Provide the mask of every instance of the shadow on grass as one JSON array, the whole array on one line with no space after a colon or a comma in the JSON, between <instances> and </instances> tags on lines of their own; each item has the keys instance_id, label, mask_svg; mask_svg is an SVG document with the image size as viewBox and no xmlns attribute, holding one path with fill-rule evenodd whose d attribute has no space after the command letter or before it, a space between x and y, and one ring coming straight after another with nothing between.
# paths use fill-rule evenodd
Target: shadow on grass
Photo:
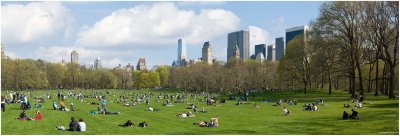
<instances>
[{"instance_id":1,"label":"shadow on grass","mask_svg":"<svg viewBox=\"0 0 400 136\"><path fill-rule=\"evenodd\" d=\"M386 103L384 104L374 104L369 106L369 107L374 108L399 108L399 103Z\"/></svg>"}]
</instances>

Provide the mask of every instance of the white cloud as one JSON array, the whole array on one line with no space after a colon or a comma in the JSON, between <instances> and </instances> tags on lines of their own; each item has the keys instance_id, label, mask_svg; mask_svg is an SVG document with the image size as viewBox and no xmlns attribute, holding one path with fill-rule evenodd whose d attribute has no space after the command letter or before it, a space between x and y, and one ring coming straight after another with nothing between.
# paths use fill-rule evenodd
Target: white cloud
<instances>
[{"instance_id":1,"label":"white cloud","mask_svg":"<svg viewBox=\"0 0 400 136\"><path fill-rule=\"evenodd\" d=\"M265 21L267 26L275 26L271 28L272 31L277 34L281 36L284 36L285 28L286 28L285 21L284 17L282 16L280 16L277 18Z\"/></svg>"},{"instance_id":2,"label":"white cloud","mask_svg":"<svg viewBox=\"0 0 400 136\"><path fill-rule=\"evenodd\" d=\"M266 44L268 45L274 43L274 41L272 37L271 39L269 32L263 29L256 26L248 26L249 31L250 35L250 54L254 54L254 49L255 45L260 44Z\"/></svg>"},{"instance_id":3,"label":"white cloud","mask_svg":"<svg viewBox=\"0 0 400 136\"><path fill-rule=\"evenodd\" d=\"M184 34L189 45L194 44L200 44L205 41L211 40L218 36L227 34L227 33L235 30L239 26L240 18L230 11L221 9L209 9L201 10L199 14L197 14L192 10L185 10L179 9L172 3L156 3L152 5L141 5L128 9L122 9L115 11L110 15L97 22L89 29L80 33L79 38L76 42L78 46L94 48L105 47L117 47L128 46L132 49L132 46L151 47L164 45L171 45L175 46L178 38Z\"/></svg>"},{"instance_id":4,"label":"white cloud","mask_svg":"<svg viewBox=\"0 0 400 136\"><path fill-rule=\"evenodd\" d=\"M1 7L2 17L1 16L2 24L1 28L2 30L2 42L7 43L29 43L46 39L53 39L60 35L60 38L63 34L63 31L65 31L73 21L70 15L68 10L62 3L58 2L32 2L26 5L18 4L8 4Z\"/></svg>"}]
</instances>

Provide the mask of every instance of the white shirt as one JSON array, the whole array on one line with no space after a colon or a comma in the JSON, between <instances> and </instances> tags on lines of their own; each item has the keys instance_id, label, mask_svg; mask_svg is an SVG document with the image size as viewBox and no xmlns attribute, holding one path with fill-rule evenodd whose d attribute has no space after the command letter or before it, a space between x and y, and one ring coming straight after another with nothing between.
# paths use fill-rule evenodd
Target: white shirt
<instances>
[{"instance_id":1,"label":"white shirt","mask_svg":"<svg viewBox=\"0 0 400 136\"><path fill-rule=\"evenodd\" d=\"M80 131L82 132L86 131L86 126L85 122L78 122L79 128L80 126Z\"/></svg>"},{"instance_id":2,"label":"white shirt","mask_svg":"<svg viewBox=\"0 0 400 136\"><path fill-rule=\"evenodd\" d=\"M284 109L283 110L284 114L287 114L288 110L286 108Z\"/></svg>"}]
</instances>

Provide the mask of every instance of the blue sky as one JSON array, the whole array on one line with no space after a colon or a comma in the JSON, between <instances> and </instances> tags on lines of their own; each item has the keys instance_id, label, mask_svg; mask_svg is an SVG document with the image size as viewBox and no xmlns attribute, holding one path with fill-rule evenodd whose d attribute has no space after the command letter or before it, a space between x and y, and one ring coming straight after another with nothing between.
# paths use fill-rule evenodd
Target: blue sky
<instances>
[{"instance_id":1,"label":"blue sky","mask_svg":"<svg viewBox=\"0 0 400 136\"><path fill-rule=\"evenodd\" d=\"M305 2L295 1L274 2L270 1L260 2L169 2L142 2L138 1L130 2L106 2L1 2L2 20L2 31L1 41L6 54L12 57L21 58L43 59L52 62L60 62L62 58L70 62L70 51L75 50L79 51L79 64L92 64L96 57L101 57L104 67L111 68L119 64L126 65L131 62L136 65L139 58L144 57L149 67L160 64L169 65L177 58L177 39L184 35L188 43L187 50L188 58L193 59L201 57L201 48L204 42L210 41L213 47L213 56L218 60L226 61L226 42L228 33L244 29L250 31L251 55L254 51L254 45L262 43L272 44L275 38L284 36L285 29L296 26L306 25L318 16L321 2L309 1Z\"/></svg>"}]
</instances>

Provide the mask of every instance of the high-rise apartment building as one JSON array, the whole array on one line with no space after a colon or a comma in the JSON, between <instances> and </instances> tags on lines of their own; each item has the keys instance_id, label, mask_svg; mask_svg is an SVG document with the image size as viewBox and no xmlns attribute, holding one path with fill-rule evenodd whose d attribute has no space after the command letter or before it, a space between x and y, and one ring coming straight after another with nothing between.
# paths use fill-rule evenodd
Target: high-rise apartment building
<instances>
[{"instance_id":1,"label":"high-rise apartment building","mask_svg":"<svg viewBox=\"0 0 400 136\"><path fill-rule=\"evenodd\" d=\"M284 38L282 37L278 37L280 38L276 38L275 41L275 59L278 60L279 60L283 57L285 50Z\"/></svg>"},{"instance_id":2,"label":"high-rise apartment building","mask_svg":"<svg viewBox=\"0 0 400 136\"><path fill-rule=\"evenodd\" d=\"M241 30L242 31L233 32L228 34L228 38L227 55L227 60L228 60L232 57L233 57L234 52L236 52L235 48L236 46L239 48L240 52L240 58L243 59L248 59L250 58L250 54L249 41L250 43L249 31Z\"/></svg>"},{"instance_id":3,"label":"high-rise apartment building","mask_svg":"<svg viewBox=\"0 0 400 136\"><path fill-rule=\"evenodd\" d=\"M212 64L212 48L210 43L209 42L205 42L202 49L202 61L206 62L208 64Z\"/></svg>"},{"instance_id":4,"label":"high-rise apartment building","mask_svg":"<svg viewBox=\"0 0 400 136\"><path fill-rule=\"evenodd\" d=\"M101 62L100 57L96 57L98 58L94 61L94 68L97 69L101 68L102 66Z\"/></svg>"},{"instance_id":5,"label":"high-rise apartment building","mask_svg":"<svg viewBox=\"0 0 400 136\"><path fill-rule=\"evenodd\" d=\"M178 39L178 57L176 63L179 67L181 64L182 60L187 60L187 52L186 45L186 41L183 36L181 39Z\"/></svg>"},{"instance_id":6,"label":"high-rise apartment building","mask_svg":"<svg viewBox=\"0 0 400 136\"><path fill-rule=\"evenodd\" d=\"M78 53L76 51L72 51L71 54L71 63L78 63Z\"/></svg>"},{"instance_id":7,"label":"high-rise apartment building","mask_svg":"<svg viewBox=\"0 0 400 136\"><path fill-rule=\"evenodd\" d=\"M263 55L264 56L266 56L266 44L257 44L259 45L255 45L255 53L254 51L255 56L259 55L257 54L261 52Z\"/></svg>"},{"instance_id":8,"label":"high-rise apartment building","mask_svg":"<svg viewBox=\"0 0 400 136\"><path fill-rule=\"evenodd\" d=\"M275 61L275 44L274 44L267 46L267 60L271 61Z\"/></svg>"},{"instance_id":9,"label":"high-rise apartment building","mask_svg":"<svg viewBox=\"0 0 400 136\"><path fill-rule=\"evenodd\" d=\"M305 36L309 28L307 27L309 26L299 26L297 27L293 27L288 29L287 28L285 33L286 37L285 46L287 48L290 41L294 39L297 36Z\"/></svg>"}]
</instances>

